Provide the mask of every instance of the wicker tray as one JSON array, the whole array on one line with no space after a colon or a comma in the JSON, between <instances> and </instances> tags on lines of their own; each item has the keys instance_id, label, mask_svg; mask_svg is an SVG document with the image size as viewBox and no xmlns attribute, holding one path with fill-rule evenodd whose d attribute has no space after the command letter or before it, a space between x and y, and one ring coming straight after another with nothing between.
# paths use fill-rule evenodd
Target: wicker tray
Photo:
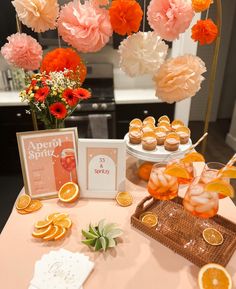
<instances>
[{"instance_id":1,"label":"wicker tray","mask_svg":"<svg viewBox=\"0 0 236 289\"><path fill-rule=\"evenodd\" d=\"M200 267L208 263L217 263L226 266L234 252L236 248L236 224L218 215L210 219L204 220L200 220L185 211L182 205L182 198L178 197L173 200L163 202L153 199L150 195L140 202L131 218L131 224L139 230L153 238L180 255L181 255L196 265ZM207 227L213 227L221 232L224 238L224 242L218 246L213 246L205 242L202 236L202 231ZM157 226L152 228L149 227L140 221L139 216L147 211L151 211L157 214L159 221ZM188 243L191 238L195 241L191 243ZM173 213L172 217L168 217L171 211Z\"/></svg>"}]
</instances>

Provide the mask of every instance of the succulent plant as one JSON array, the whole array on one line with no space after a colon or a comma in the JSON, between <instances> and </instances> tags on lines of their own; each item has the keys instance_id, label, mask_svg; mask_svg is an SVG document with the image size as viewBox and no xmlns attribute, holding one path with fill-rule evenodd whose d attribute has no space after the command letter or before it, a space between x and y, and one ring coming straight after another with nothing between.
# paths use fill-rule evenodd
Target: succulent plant
<instances>
[{"instance_id":1,"label":"succulent plant","mask_svg":"<svg viewBox=\"0 0 236 289\"><path fill-rule=\"evenodd\" d=\"M105 251L109 248L115 247L117 243L116 238L120 236L123 232L122 230L117 227L117 224L113 223L109 223L105 224L105 219L102 219L98 224L97 226L93 226L91 223L89 226L89 230L82 230L82 234L86 239L82 241L82 243L89 246L90 247L94 247L94 250L97 251L101 250Z\"/></svg>"}]
</instances>

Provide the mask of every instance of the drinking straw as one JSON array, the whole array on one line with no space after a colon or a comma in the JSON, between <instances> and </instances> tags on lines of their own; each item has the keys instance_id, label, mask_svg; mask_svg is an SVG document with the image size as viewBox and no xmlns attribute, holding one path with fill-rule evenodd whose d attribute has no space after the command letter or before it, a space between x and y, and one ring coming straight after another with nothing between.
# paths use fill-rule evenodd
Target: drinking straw
<instances>
[{"instance_id":1,"label":"drinking straw","mask_svg":"<svg viewBox=\"0 0 236 289\"><path fill-rule=\"evenodd\" d=\"M205 132L207 133L203 133L205 134L194 144L188 149L186 153L190 152L191 151L197 147L205 138L208 134L208 132Z\"/></svg>"},{"instance_id":2,"label":"drinking straw","mask_svg":"<svg viewBox=\"0 0 236 289\"><path fill-rule=\"evenodd\" d=\"M233 165L236 161L236 153L235 153L223 168L218 172L218 176L221 176L223 171L225 171L228 167Z\"/></svg>"}]
</instances>

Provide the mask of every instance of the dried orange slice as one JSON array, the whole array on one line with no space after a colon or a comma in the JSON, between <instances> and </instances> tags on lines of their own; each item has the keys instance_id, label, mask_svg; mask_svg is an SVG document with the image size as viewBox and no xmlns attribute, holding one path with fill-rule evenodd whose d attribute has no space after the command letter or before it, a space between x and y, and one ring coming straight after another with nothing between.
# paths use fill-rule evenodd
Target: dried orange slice
<instances>
[{"instance_id":1,"label":"dried orange slice","mask_svg":"<svg viewBox=\"0 0 236 289\"><path fill-rule=\"evenodd\" d=\"M27 211L23 209L24 210L18 210L17 208L17 211L18 213L23 215L28 214L30 213L28 212Z\"/></svg>"},{"instance_id":2,"label":"dried orange slice","mask_svg":"<svg viewBox=\"0 0 236 289\"><path fill-rule=\"evenodd\" d=\"M234 188L228 183L227 182L220 179L216 179L212 181L207 184L206 184L204 188L206 192L214 192L219 193L225 196L227 196L233 198L234 196Z\"/></svg>"},{"instance_id":3,"label":"dried orange slice","mask_svg":"<svg viewBox=\"0 0 236 289\"><path fill-rule=\"evenodd\" d=\"M205 162L205 159L203 155L197 152L193 152L186 154L183 159L180 160L185 163L200 162Z\"/></svg>"},{"instance_id":4,"label":"dried orange slice","mask_svg":"<svg viewBox=\"0 0 236 289\"><path fill-rule=\"evenodd\" d=\"M205 241L209 244L214 246L221 245L223 243L224 239L221 233L217 230L213 228L208 228L204 229L204 230L202 234Z\"/></svg>"},{"instance_id":5,"label":"dried orange slice","mask_svg":"<svg viewBox=\"0 0 236 289\"><path fill-rule=\"evenodd\" d=\"M51 220L54 222L59 221L68 217L68 214L66 213L55 213L54 218Z\"/></svg>"},{"instance_id":6,"label":"dried orange slice","mask_svg":"<svg viewBox=\"0 0 236 289\"><path fill-rule=\"evenodd\" d=\"M42 207L42 203L38 200L31 200L30 205L29 203L28 207L25 208L25 211L29 212L33 212L38 210Z\"/></svg>"},{"instance_id":7,"label":"dried orange slice","mask_svg":"<svg viewBox=\"0 0 236 289\"><path fill-rule=\"evenodd\" d=\"M52 227L52 228L47 235L43 237L43 240L48 241L52 240L57 236L59 229L59 227L55 225L55 226Z\"/></svg>"},{"instance_id":8,"label":"dried orange slice","mask_svg":"<svg viewBox=\"0 0 236 289\"><path fill-rule=\"evenodd\" d=\"M148 162L144 162L143 165L142 163L138 169L138 174L139 178L145 181L148 181L149 179L153 164L153 163Z\"/></svg>"},{"instance_id":9,"label":"dried orange slice","mask_svg":"<svg viewBox=\"0 0 236 289\"><path fill-rule=\"evenodd\" d=\"M167 166L164 172L166 174L177 177L178 178L182 178L189 179L190 177L189 172L185 168L178 164L172 164L168 166Z\"/></svg>"},{"instance_id":10,"label":"dried orange slice","mask_svg":"<svg viewBox=\"0 0 236 289\"><path fill-rule=\"evenodd\" d=\"M170 120L168 116L166 115L161 116L158 120L158 124L159 123L163 121L164 122L170 123Z\"/></svg>"},{"instance_id":11,"label":"dried orange slice","mask_svg":"<svg viewBox=\"0 0 236 289\"><path fill-rule=\"evenodd\" d=\"M141 221L145 224L150 227L153 227L157 225L158 221L157 215L151 212L149 213L147 213L142 216Z\"/></svg>"},{"instance_id":12,"label":"dried orange slice","mask_svg":"<svg viewBox=\"0 0 236 289\"><path fill-rule=\"evenodd\" d=\"M55 224L53 225L55 225L66 228L67 229L68 229L72 226L72 222L70 218L64 218L64 219L57 221L52 222Z\"/></svg>"},{"instance_id":13,"label":"dried orange slice","mask_svg":"<svg viewBox=\"0 0 236 289\"><path fill-rule=\"evenodd\" d=\"M158 123L158 127L161 127L167 132L171 131L171 127L169 123L162 121Z\"/></svg>"},{"instance_id":14,"label":"dried orange slice","mask_svg":"<svg viewBox=\"0 0 236 289\"><path fill-rule=\"evenodd\" d=\"M41 228L34 231L33 230L32 236L36 238L42 238L48 234L49 234L53 227L54 226L50 225L44 228Z\"/></svg>"},{"instance_id":15,"label":"dried orange slice","mask_svg":"<svg viewBox=\"0 0 236 289\"><path fill-rule=\"evenodd\" d=\"M234 166L231 166L223 168L219 171L218 175L222 176L223 177L232 178L236 178L236 167Z\"/></svg>"},{"instance_id":16,"label":"dried orange slice","mask_svg":"<svg viewBox=\"0 0 236 289\"><path fill-rule=\"evenodd\" d=\"M141 120L137 118L133 119L130 123L130 127L141 128L142 126L143 125Z\"/></svg>"},{"instance_id":17,"label":"dried orange slice","mask_svg":"<svg viewBox=\"0 0 236 289\"><path fill-rule=\"evenodd\" d=\"M143 125L145 125L149 123L150 124L156 125L155 124L156 120L155 119L153 116L150 116L146 117L143 121Z\"/></svg>"},{"instance_id":18,"label":"dried orange slice","mask_svg":"<svg viewBox=\"0 0 236 289\"><path fill-rule=\"evenodd\" d=\"M73 182L67 182L61 187L58 193L58 195L59 199L63 202L72 202L79 198L79 188L77 184Z\"/></svg>"},{"instance_id":19,"label":"dried orange slice","mask_svg":"<svg viewBox=\"0 0 236 289\"><path fill-rule=\"evenodd\" d=\"M64 227L61 227L62 231L54 237L55 242L56 241L62 239L65 235L67 231Z\"/></svg>"},{"instance_id":20,"label":"dried orange slice","mask_svg":"<svg viewBox=\"0 0 236 289\"><path fill-rule=\"evenodd\" d=\"M124 207L129 206L132 204L133 200L132 195L128 192L119 192L116 196L116 200L119 205Z\"/></svg>"},{"instance_id":21,"label":"dried orange slice","mask_svg":"<svg viewBox=\"0 0 236 289\"><path fill-rule=\"evenodd\" d=\"M198 282L200 289L231 289L232 287L232 282L231 278L229 274L225 268L218 264L210 263L211 264L207 264L200 269L198 276Z\"/></svg>"},{"instance_id":22,"label":"dried orange slice","mask_svg":"<svg viewBox=\"0 0 236 289\"><path fill-rule=\"evenodd\" d=\"M179 120L174 120L171 124L171 126L174 130L178 128L179 127L184 126L184 125L183 121Z\"/></svg>"},{"instance_id":23,"label":"dried orange slice","mask_svg":"<svg viewBox=\"0 0 236 289\"><path fill-rule=\"evenodd\" d=\"M24 208L28 207L31 201L31 197L28 195L25 194L21 195L18 199L16 203L16 208L19 210L26 209Z\"/></svg>"},{"instance_id":24,"label":"dried orange slice","mask_svg":"<svg viewBox=\"0 0 236 289\"><path fill-rule=\"evenodd\" d=\"M35 228L39 229L42 228L48 227L52 222L52 220L48 221L49 220L41 220L35 223Z\"/></svg>"},{"instance_id":25,"label":"dried orange slice","mask_svg":"<svg viewBox=\"0 0 236 289\"><path fill-rule=\"evenodd\" d=\"M61 214L57 212L56 212L54 213L53 213L47 216L46 219L48 221L53 221L57 215Z\"/></svg>"}]
</instances>

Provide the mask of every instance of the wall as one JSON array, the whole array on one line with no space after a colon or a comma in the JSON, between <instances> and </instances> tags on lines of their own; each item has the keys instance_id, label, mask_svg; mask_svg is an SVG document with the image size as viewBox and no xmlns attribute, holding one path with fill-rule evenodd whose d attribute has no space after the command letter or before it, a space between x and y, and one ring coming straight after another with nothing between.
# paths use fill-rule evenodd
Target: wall
<instances>
[{"instance_id":1,"label":"wall","mask_svg":"<svg viewBox=\"0 0 236 289\"><path fill-rule=\"evenodd\" d=\"M222 88L226 64L230 43L232 29L236 6L236 1L228 0L222 0L223 12L223 17L222 34L220 52L217 73L215 84L215 90L212 110L211 121L215 121L217 117L218 109L222 92ZM205 120L205 114L207 101L209 76L213 53L213 45L199 46L197 54L201 57L206 64L208 72L204 74L206 79L203 84L202 88L196 96L192 98L192 101L190 113L190 120ZM213 20L216 14L216 9L215 5L212 5L209 16ZM202 17L204 19L204 13Z\"/></svg>"},{"instance_id":2,"label":"wall","mask_svg":"<svg viewBox=\"0 0 236 289\"><path fill-rule=\"evenodd\" d=\"M227 133L226 143L232 148L236 151L236 102L235 100L234 110L232 118L230 130L228 134Z\"/></svg>"}]
</instances>

